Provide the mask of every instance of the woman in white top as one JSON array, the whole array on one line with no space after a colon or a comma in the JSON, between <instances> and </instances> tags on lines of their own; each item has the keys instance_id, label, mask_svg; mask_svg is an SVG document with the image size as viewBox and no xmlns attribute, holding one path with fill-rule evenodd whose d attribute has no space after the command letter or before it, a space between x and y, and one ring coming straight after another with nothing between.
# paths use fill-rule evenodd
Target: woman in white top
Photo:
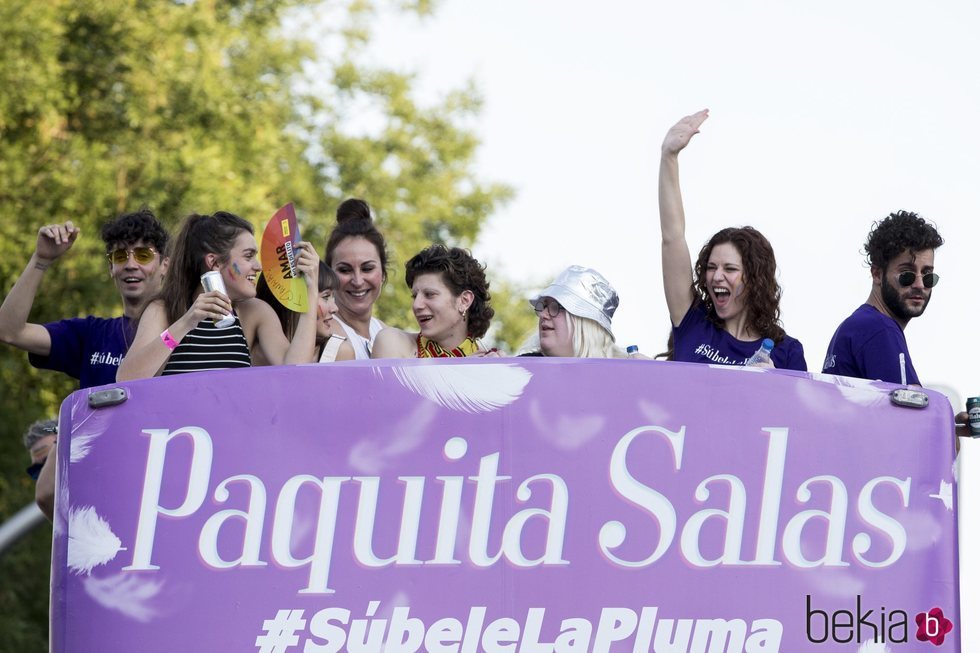
<instances>
[{"instance_id":1,"label":"woman in white top","mask_svg":"<svg viewBox=\"0 0 980 653\"><path fill-rule=\"evenodd\" d=\"M373 308L387 279L387 255L384 237L373 224L368 204L361 199L347 199L337 209L337 223L327 241L325 261L336 272L339 282L333 294L337 307L336 324L343 329L357 359L369 359L375 338L386 325L373 316Z\"/></svg>"}]
</instances>

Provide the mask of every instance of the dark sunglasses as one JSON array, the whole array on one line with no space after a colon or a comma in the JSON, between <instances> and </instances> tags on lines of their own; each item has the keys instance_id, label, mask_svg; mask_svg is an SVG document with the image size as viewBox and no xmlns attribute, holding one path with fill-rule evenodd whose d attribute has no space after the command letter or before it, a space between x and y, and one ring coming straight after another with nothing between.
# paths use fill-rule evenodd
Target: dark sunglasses
<instances>
[{"instance_id":1,"label":"dark sunglasses","mask_svg":"<svg viewBox=\"0 0 980 653\"><path fill-rule=\"evenodd\" d=\"M44 464L42 461L38 463L34 463L27 468L26 469L26 473L35 481L37 481Z\"/></svg>"},{"instance_id":2,"label":"dark sunglasses","mask_svg":"<svg viewBox=\"0 0 980 653\"><path fill-rule=\"evenodd\" d=\"M119 248L107 254L107 257L111 263L119 265L126 264L131 253L137 263L144 265L150 263L154 258L157 252L151 247L136 247L132 249Z\"/></svg>"},{"instance_id":3,"label":"dark sunglasses","mask_svg":"<svg viewBox=\"0 0 980 653\"><path fill-rule=\"evenodd\" d=\"M912 286L919 275L915 272L911 271L904 271L897 276L897 280L900 286L904 287L908 287ZM939 279L939 275L933 272L921 274L923 285L926 288L931 288L937 285Z\"/></svg>"},{"instance_id":4,"label":"dark sunglasses","mask_svg":"<svg viewBox=\"0 0 980 653\"><path fill-rule=\"evenodd\" d=\"M563 307L556 301L543 298L539 298L534 304L533 307L536 313L542 313L546 312L549 317L553 318L558 316L563 309Z\"/></svg>"}]
</instances>

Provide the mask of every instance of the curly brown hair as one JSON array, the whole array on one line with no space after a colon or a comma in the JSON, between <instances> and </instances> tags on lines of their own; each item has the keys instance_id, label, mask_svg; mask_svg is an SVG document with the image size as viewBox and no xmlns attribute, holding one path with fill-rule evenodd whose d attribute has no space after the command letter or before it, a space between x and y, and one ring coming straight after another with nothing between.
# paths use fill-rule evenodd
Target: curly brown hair
<instances>
[{"instance_id":1,"label":"curly brown hair","mask_svg":"<svg viewBox=\"0 0 980 653\"><path fill-rule=\"evenodd\" d=\"M934 226L913 212L900 210L873 224L864 248L868 264L873 267L885 269L890 261L903 252L910 251L914 253L924 250L937 249L945 242Z\"/></svg>"},{"instance_id":2,"label":"curly brown hair","mask_svg":"<svg viewBox=\"0 0 980 653\"><path fill-rule=\"evenodd\" d=\"M473 337L482 337L488 329L495 310L490 305L491 298L485 274L485 266L481 265L467 250L456 247L449 248L441 244L435 244L418 253L406 262L406 283L410 289L418 275L430 273L441 273L443 281L454 295L458 296L465 290L472 291L474 298L468 311L467 335Z\"/></svg>"},{"instance_id":3,"label":"curly brown hair","mask_svg":"<svg viewBox=\"0 0 980 653\"><path fill-rule=\"evenodd\" d=\"M743 277L747 293L745 303L749 327L761 337L773 339L777 343L783 340L786 334L779 321L780 311L781 288L776 279L776 262L773 248L765 236L751 226L726 228L716 233L701 249L695 265L695 280L692 286L696 298L706 306L709 320L721 329L725 322L717 315L707 287L706 274L708 259L715 246L729 242L735 247L742 259Z\"/></svg>"}]
</instances>

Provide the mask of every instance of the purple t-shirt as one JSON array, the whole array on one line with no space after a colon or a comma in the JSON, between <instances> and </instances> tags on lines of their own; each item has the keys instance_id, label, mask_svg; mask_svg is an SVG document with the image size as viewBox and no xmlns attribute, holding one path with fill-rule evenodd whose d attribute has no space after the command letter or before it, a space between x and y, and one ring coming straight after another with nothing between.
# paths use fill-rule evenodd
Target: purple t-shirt
<instances>
[{"instance_id":1,"label":"purple t-shirt","mask_svg":"<svg viewBox=\"0 0 980 653\"><path fill-rule=\"evenodd\" d=\"M119 363L125 355L132 340L135 324L126 317L104 318L90 317L69 319L45 324L51 340L51 350L48 356L29 354L29 361L35 368L59 371L79 380L79 387L83 388L114 383Z\"/></svg>"},{"instance_id":2,"label":"purple t-shirt","mask_svg":"<svg viewBox=\"0 0 980 653\"><path fill-rule=\"evenodd\" d=\"M741 366L761 347L762 339L750 341L742 341L735 338L725 330L717 327L708 320L707 309L701 301L695 301L679 325L673 328L674 348L674 361ZM771 356L775 368L807 371L803 348L799 341L787 335L774 346Z\"/></svg>"},{"instance_id":3,"label":"purple t-shirt","mask_svg":"<svg viewBox=\"0 0 980 653\"><path fill-rule=\"evenodd\" d=\"M863 304L841 323L831 340L823 367L823 372L837 375L884 381L899 384L921 384L912 364L903 330L894 319L868 304Z\"/></svg>"}]
</instances>

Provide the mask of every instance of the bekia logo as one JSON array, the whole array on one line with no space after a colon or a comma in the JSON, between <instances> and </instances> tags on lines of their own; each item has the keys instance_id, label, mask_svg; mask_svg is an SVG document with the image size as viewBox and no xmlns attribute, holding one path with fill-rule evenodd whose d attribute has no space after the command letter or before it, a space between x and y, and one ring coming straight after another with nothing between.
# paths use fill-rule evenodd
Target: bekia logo
<instances>
[{"instance_id":1,"label":"bekia logo","mask_svg":"<svg viewBox=\"0 0 980 653\"><path fill-rule=\"evenodd\" d=\"M841 644L854 642L899 643L908 643L909 614L900 609L889 610L882 606L877 609L863 609L861 595L855 596L854 610L839 609L829 613L813 605L812 598L808 593L806 597L806 636L811 643L822 644L829 640ZM937 646L942 645L946 636L953 628L953 623L945 617L941 607L935 607L926 612L920 612L914 617L917 628L915 637L918 641L929 642Z\"/></svg>"},{"instance_id":2,"label":"bekia logo","mask_svg":"<svg viewBox=\"0 0 980 653\"><path fill-rule=\"evenodd\" d=\"M915 620L918 627L916 634L916 639L923 642L928 641L937 646L942 645L946 636L953 628L952 622L944 616L942 608L935 607L927 612L922 612L916 615Z\"/></svg>"}]
</instances>

